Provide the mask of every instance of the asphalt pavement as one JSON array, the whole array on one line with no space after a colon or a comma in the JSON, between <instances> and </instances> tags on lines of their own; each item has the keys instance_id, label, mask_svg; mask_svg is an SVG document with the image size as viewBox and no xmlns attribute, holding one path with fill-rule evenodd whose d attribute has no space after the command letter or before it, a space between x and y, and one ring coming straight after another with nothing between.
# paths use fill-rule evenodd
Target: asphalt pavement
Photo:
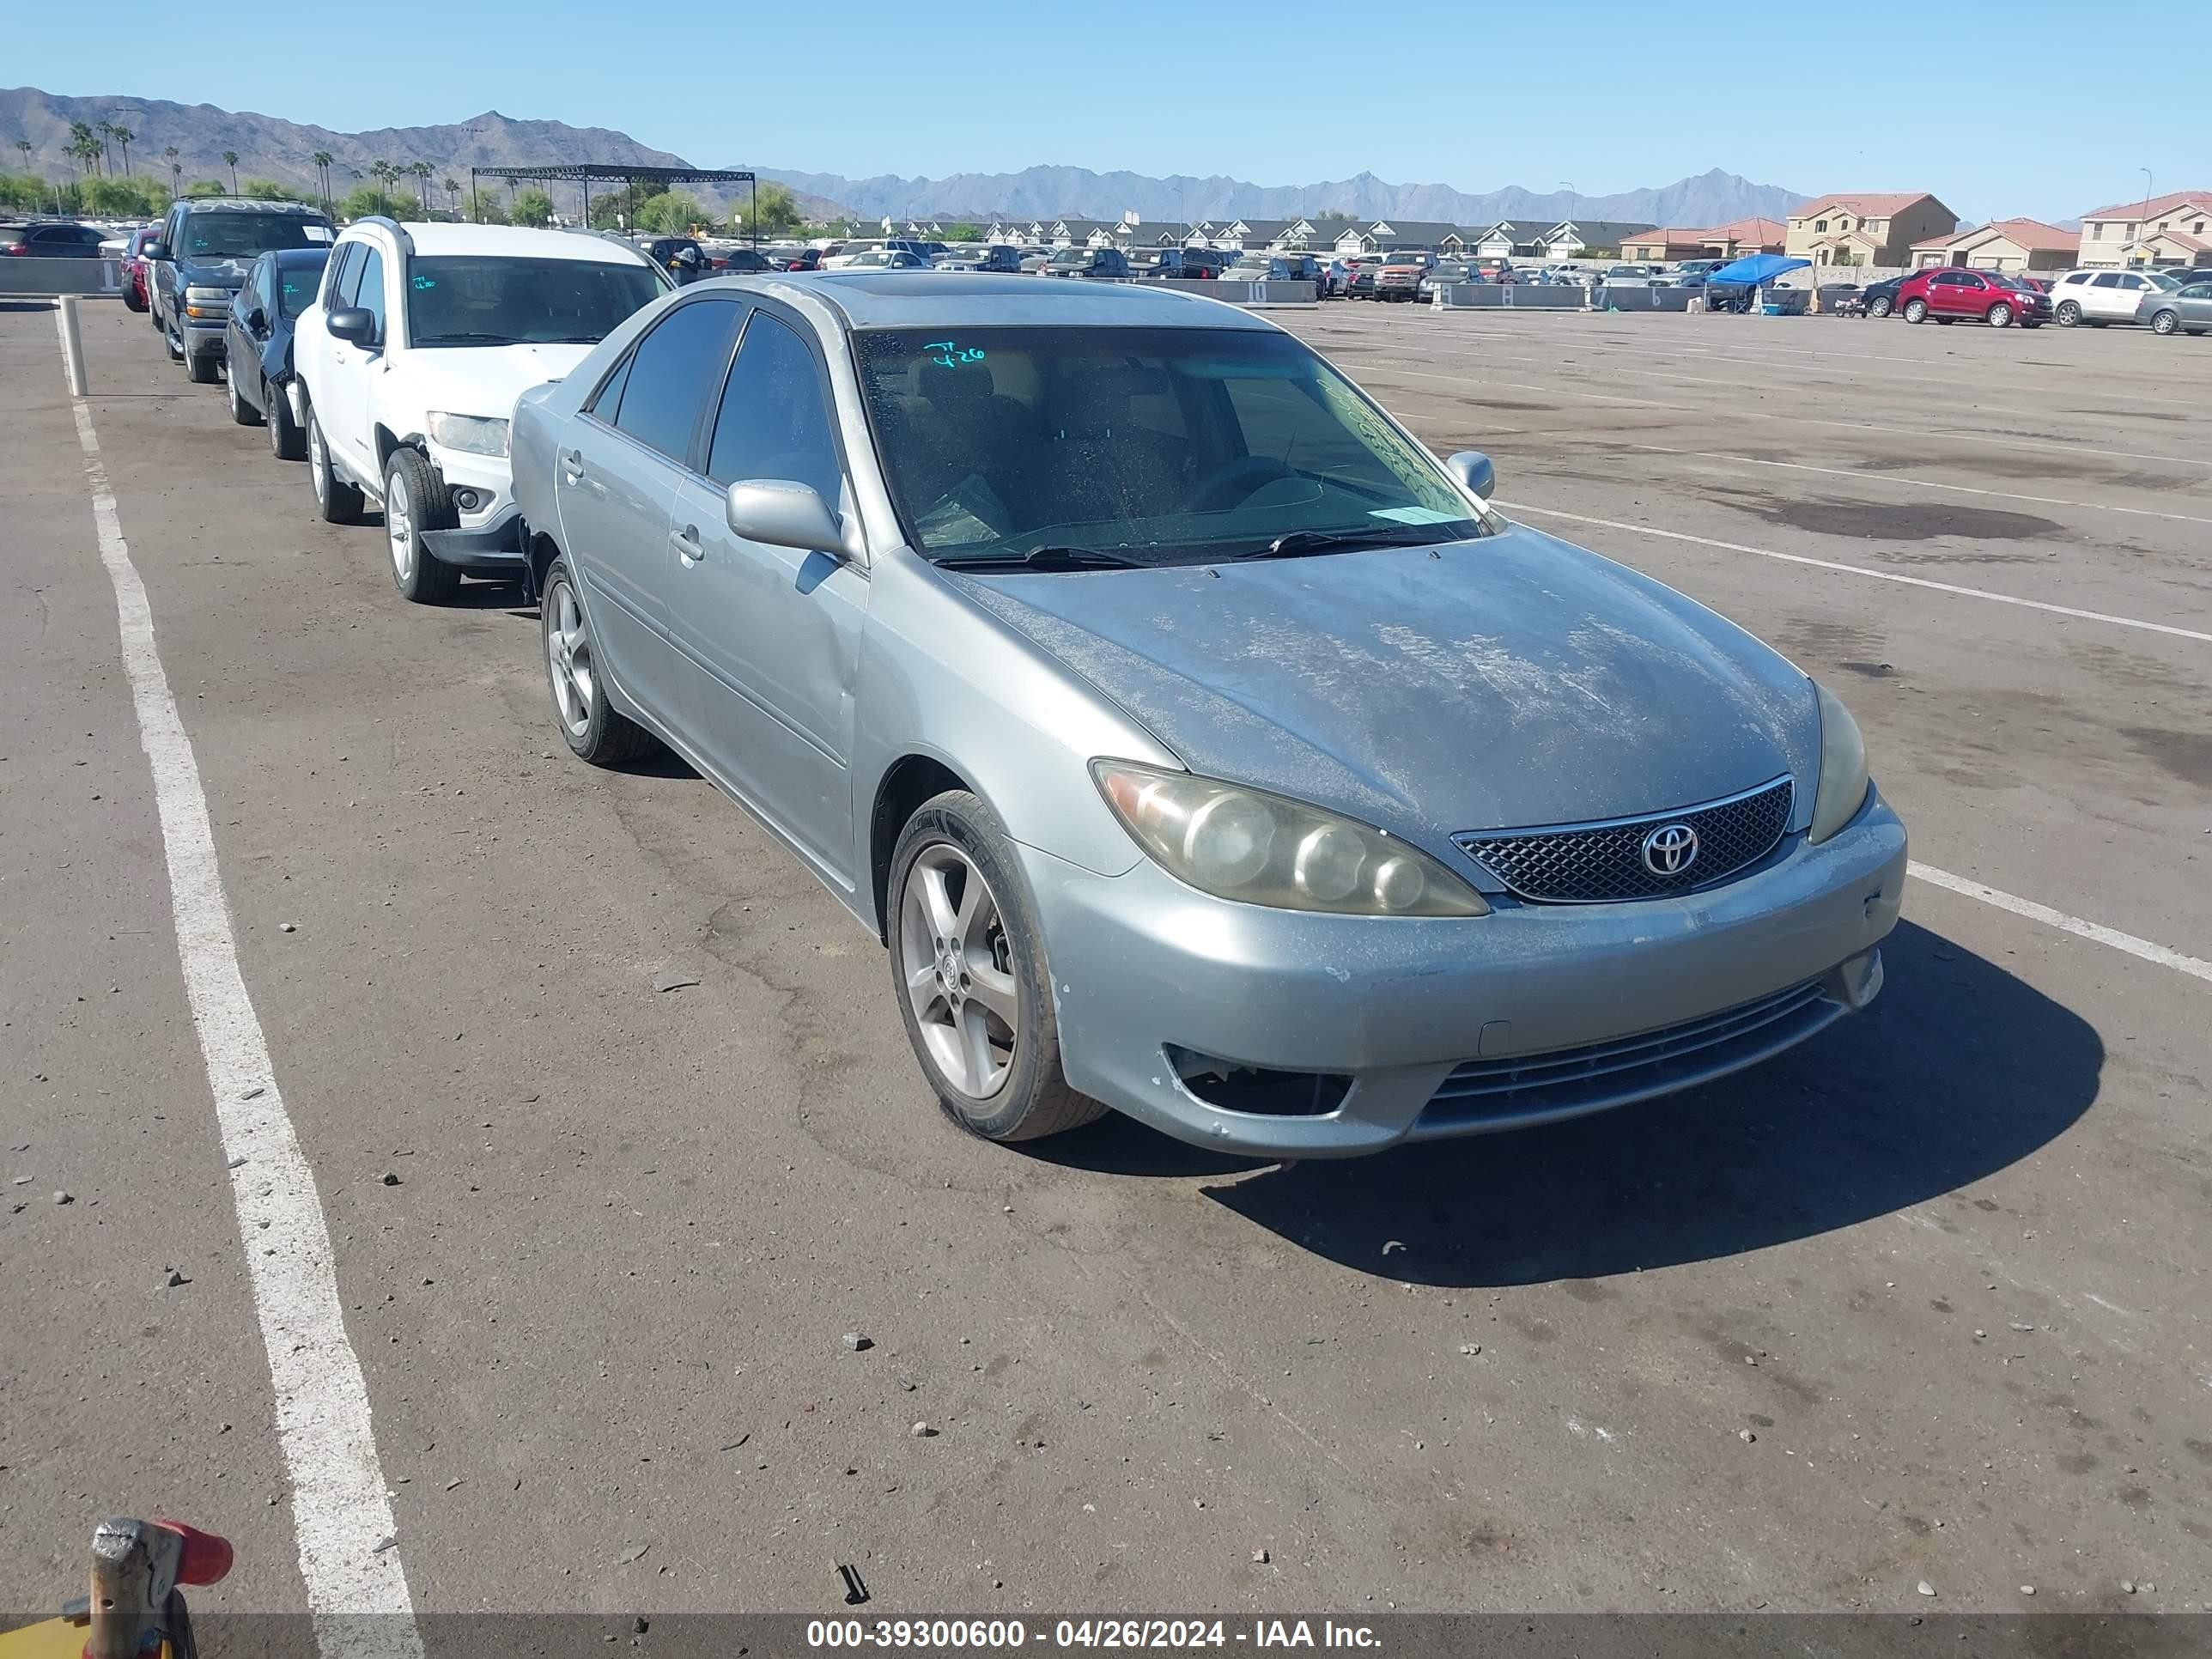
<instances>
[{"instance_id":1,"label":"asphalt pavement","mask_svg":"<svg viewBox=\"0 0 2212 1659\"><path fill-rule=\"evenodd\" d=\"M436 610L396 597L380 531L318 523L305 477L165 361L143 318L88 305L88 423L204 799L238 966L330 1235L329 1273L366 1397L404 1584L418 1611L841 1611L848 1563L889 1612L1885 1608L2100 1610L2212 1606L2212 1153L2206 1133L2212 915L2212 341L1808 319L1474 314L1335 304L1285 317L1442 451L1488 449L1510 515L1646 569L1765 636L1851 703L1917 861L1878 1006L1762 1068L1671 1100L1545 1130L1293 1168L1214 1159L1116 1120L1017 1149L964 1139L936 1112L905 1043L881 947L738 811L674 761L600 773L569 757L551 720L535 615L514 589L475 582ZM232 1535L241 1565L208 1607L278 1612L306 1607L300 1468L279 1439L265 1305L179 958L173 864L51 312L0 305L0 1607L41 1609L77 1583L91 1522L107 1513L173 1514Z\"/></svg>"}]
</instances>

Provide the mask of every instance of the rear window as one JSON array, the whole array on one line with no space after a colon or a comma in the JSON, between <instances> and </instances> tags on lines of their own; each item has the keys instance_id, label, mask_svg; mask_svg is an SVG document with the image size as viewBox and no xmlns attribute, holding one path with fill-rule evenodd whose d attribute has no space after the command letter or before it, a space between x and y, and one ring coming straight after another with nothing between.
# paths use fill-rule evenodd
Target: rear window
<instances>
[{"instance_id":1,"label":"rear window","mask_svg":"<svg viewBox=\"0 0 2212 1659\"><path fill-rule=\"evenodd\" d=\"M187 258L247 258L265 251L329 245L334 238L329 224L299 215L228 210L204 210L187 213L184 227L182 254Z\"/></svg>"},{"instance_id":2,"label":"rear window","mask_svg":"<svg viewBox=\"0 0 2212 1659\"><path fill-rule=\"evenodd\" d=\"M323 264L307 264L293 263L276 267L280 311L284 317L295 318L316 300L325 268Z\"/></svg>"}]
</instances>

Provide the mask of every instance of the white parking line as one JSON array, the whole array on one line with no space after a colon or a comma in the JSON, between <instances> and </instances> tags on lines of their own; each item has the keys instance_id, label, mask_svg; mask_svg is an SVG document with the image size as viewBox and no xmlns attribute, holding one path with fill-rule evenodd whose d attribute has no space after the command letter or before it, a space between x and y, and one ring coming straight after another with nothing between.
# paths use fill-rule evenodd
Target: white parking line
<instances>
[{"instance_id":1,"label":"white parking line","mask_svg":"<svg viewBox=\"0 0 2212 1659\"><path fill-rule=\"evenodd\" d=\"M2037 495L1914 477L1881 471L1830 467L1726 453L1638 443L1625 443L1624 447L1656 453L1719 460L1738 465L1798 471L1854 480L1930 489L2025 503L2049 505L2212 526L2212 517Z\"/></svg>"},{"instance_id":2,"label":"white parking line","mask_svg":"<svg viewBox=\"0 0 2212 1659\"><path fill-rule=\"evenodd\" d=\"M2151 963L2212 983L2212 961L2197 958L1927 865L1911 860L1907 872L1911 877L2124 952Z\"/></svg>"},{"instance_id":3,"label":"white parking line","mask_svg":"<svg viewBox=\"0 0 2212 1659\"><path fill-rule=\"evenodd\" d=\"M2212 467L2212 455L2198 457L2087 447L2062 438L2021 439L1969 432L1907 428L1806 416L1779 409L1759 408L1734 412L1740 417L1868 433L1903 439L1980 444L2001 448L2064 451L2067 454L2154 462L2177 466ZM1386 360L1370 359L1357 365L1361 370L1403 378L1437 380L1470 392L1492 387L1509 387L1552 395L1667 410L1710 420L1729 412L1666 402L1659 399L1583 391L1558 385L1506 382L1474 374L1450 375L1400 367ZM1504 357L1503 361L1530 362L1557 368L1558 360L1537 357ZM1776 388L1746 386L1745 390L1768 391ZM1734 385L1722 382L1698 382L1713 385ZM1634 373L1623 370L1598 372Z\"/></svg>"},{"instance_id":4,"label":"white parking line","mask_svg":"<svg viewBox=\"0 0 2212 1659\"><path fill-rule=\"evenodd\" d=\"M183 976L217 1117L275 1395L277 1433L291 1486L294 1528L319 1651L328 1659L422 1659L422 1645L394 1536L395 1524L375 1449L364 1377L343 1326L329 1232L310 1168L283 1105L267 1044L242 979L200 776L156 647L149 599L127 549L88 404L73 402L100 555L115 592L122 656L155 787Z\"/></svg>"},{"instance_id":5,"label":"white parking line","mask_svg":"<svg viewBox=\"0 0 2212 1659\"><path fill-rule=\"evenodd\" d=\"M1711 538L1679 532L1526 504L1496 501L1492 504L1511 514L1527 513L1640 535L1653 537L1869 578L2075 618L2124 627L2212 644L2212 633L2082 609L1865 567Z\"/></svg>"}]
</instances>

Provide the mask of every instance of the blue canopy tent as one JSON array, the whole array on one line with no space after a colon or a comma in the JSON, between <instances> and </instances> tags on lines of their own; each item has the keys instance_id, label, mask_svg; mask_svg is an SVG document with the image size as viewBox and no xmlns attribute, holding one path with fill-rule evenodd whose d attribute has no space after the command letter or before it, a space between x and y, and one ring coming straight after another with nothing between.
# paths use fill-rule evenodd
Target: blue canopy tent
<instances>
[{"instance_id":1,"label":"blue canopy tent","mask_svg":"<svg viewBox=\"0 0 2212 1659\"><path fill-rule=\"evenodd\" d=\"M1751 310L1758 291L1784 274L1811 266L1811 262L1804 258L1777 254L1759 253L1742 257L1707 274L1705 288L1708 302L1715 309Z\"/></svg>"}]
</instances>

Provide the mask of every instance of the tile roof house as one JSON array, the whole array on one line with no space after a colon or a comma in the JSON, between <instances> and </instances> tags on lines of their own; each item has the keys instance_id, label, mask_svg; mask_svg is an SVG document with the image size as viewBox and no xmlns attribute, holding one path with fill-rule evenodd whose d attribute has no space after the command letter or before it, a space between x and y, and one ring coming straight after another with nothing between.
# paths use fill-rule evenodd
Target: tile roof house
<instances>
[{"instance_id":1,"label":"tile roof house","mask_svg":"<svg viewBox=\"0 0 2212 1659\"><path fill-rule=\"evenodd\" d=\"M1783 252L1788 228L1781 222L1762 217L1751 217L1711 228L1658 228L1624 237L1620 246L1623 258L1644 262L1662 262L1699 258L1732 258L1762 252Z\"/></svg>"},{"instance_id":2,"label":"tile roof house","mask_svg":"<svg viewBox=\"0 0 2212 1659\"><path fill-rule=\"evenodd\" d=\"M1784 252L1819 264L1854 264L1901 267L1910 264L1909 252L1915 243L1952 234L1958 227L1957 215L1926 192L1841 192L1818 198L1791 210L1785 230Z\"/></svg>"},{"instance_id":3,"label":"tile roof house","mask_svg":"<svg viewBox=\"0 0 2212 1659\"><path fill-rule=\"evenodd\" d=\"M1961 266L2013 272L2069 270L2075 264L2080 234L2031 219L2017 217L1915 243L1911 250L1911 262L1916 267Z\"/></svg>"},{"instance_id":4,"label":"tile roof house","mask_svg":"<svg viewBox=\"0 0 2212 1659\"><path fill-rule=\"evenodd\" d=\"M2113 267L2127 264L2188 265L2204 262L2202 245L2212 238L2212 191L2175 191L2153 198L2097 209L2083 215L2077 258L2081 266Z\"/></svg>"}]
</instances>

